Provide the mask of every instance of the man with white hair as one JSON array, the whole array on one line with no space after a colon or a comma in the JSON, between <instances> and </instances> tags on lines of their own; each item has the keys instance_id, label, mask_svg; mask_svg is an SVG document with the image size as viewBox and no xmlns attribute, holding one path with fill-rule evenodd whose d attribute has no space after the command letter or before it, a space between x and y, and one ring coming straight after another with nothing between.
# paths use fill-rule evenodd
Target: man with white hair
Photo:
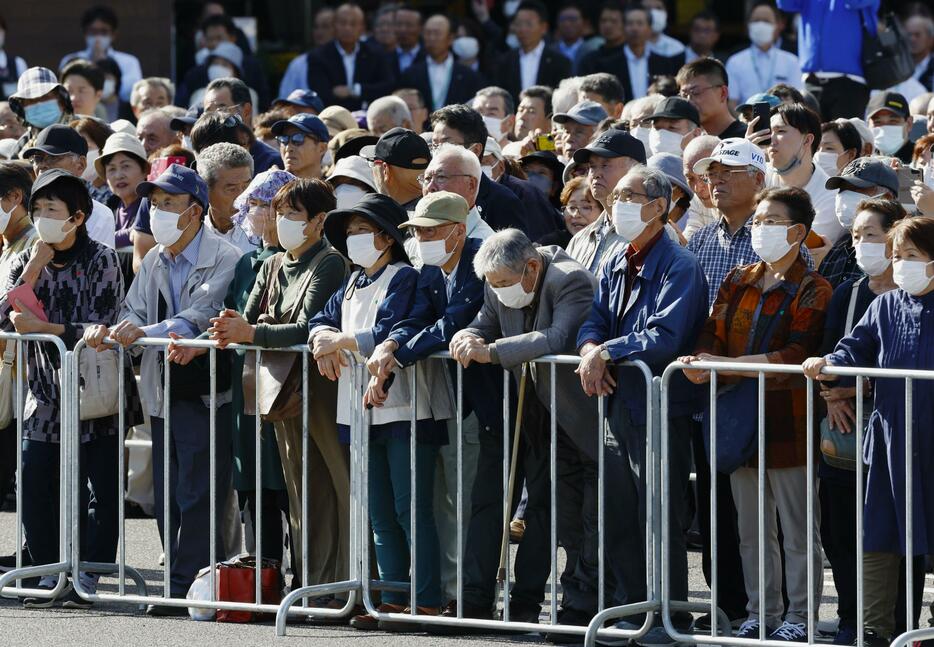
<instances>
[{"instance_id":1,"label":"man with white hair","mask_svg":"<svg viewBox=\"0 0 934 647\"><path fill-rule=\"evenodd\" d=\"M147 77L136 82L132 88L130 98L130 105L134 115L138 120L145 111L172 105L175 95L175 87L170 79L161 77Z\"/></svg>"},{"instance_id":2,"label":"man with white hair","mask_svg":"<svg viewBox=\"0 0 934 647\"><path fill-rule=\"evenodd\" d=\"M467 237L484 240L493 234L493 229L481 218L476 204L482 173L480 162L470 150L453 144L442 144L437 148L431 161L421 176L421 184L424 195L443 190L461 195L468 203L469 210L466 222Z\"/></svg>"},{"instance_id":3,"label":"man with white hair","mask_svg":"<svg viewBox=\"0 0 934 647\"><path fill-rule=\"evenodd\" d=\"M170 109L162 108L154 108L145 111L139 115L136 130L137 137L143 145L147 156L151 156L155 152L167 146L181 143L180 133L171 128L171 120L177 116Z\"/></svg>"},{"instance_id":4,"label":"man with white hair","mask_svg":"<svg viewBox=\"0 0 934 647\"><path fill-rule=\"evenodd\" d=\"M557 246L536 247L520 230L504 229L485 241L474 260L475 273L486 280L483 305L471 324L451 338L450 354L466 368L473 363L497 365L512 371L519 384L523 365L543 355L575 353L576 332L588 316L597 282L593 276ZM597 473L598 421L595 403L581 392L571 365L556 366L555 413L558 419L557 447L558 473L558 541L568 554L567 565L561 577L563 596L558 624L586 625L597 609ZM525 523L538 532L526 533L518 549L516 589L529 588L542 600L548 567L548 528L550 521L548 452L538 449L549 445L550 372L540 369L529 373L532 382L525 398L520 453L528 496ZM477 585L492 593L499 542L503 528L501 515L503 439L481 435L481 454L473 491L473 506L465 562L478 566L465 571L465 591Z\"/></svg>"},{"instance_id":5,"label":"man with white hair","mask_svg":"<svg viewBox=\"0 0 934 647\"><path fill-rule=\"evenodd\" d=\"M397 96L389 95L378 98L368 105L366 116L368 129L376 136L381 136L393 128L400 127L411 130L413 126L413 121L411 113L405 101Z\"/></svg>"},{"instance_id":6,"label":"man with white hair","mask_svg":"<svg viewBox=\"0 0 934 647\"><path fill-rule=\"evenodd\" d=\"M253 159L243 147L228 143L218 143L202 150L197 159L198 172L207 184L209 205L207 216L204 220L205 227L236 247L244 254L255 250L259 245L259 239L251 239L244 229L232 220L237 211L233 204L235 199L246 190L253 176Z\"/></svg>"}]
</instances>

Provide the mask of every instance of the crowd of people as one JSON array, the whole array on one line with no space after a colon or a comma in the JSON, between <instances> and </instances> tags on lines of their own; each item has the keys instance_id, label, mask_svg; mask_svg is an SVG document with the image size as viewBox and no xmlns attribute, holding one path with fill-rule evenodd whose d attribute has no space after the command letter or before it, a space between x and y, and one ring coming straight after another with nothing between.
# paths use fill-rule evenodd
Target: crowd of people
<instances>
[{"instance_id":1,"label":"crowd of people","mask_svg":"<svg viewBox=\"0 0 934 647\"><path fill-rule=\"evenodd\" d=\"M273 100L265 69L220 3L206 3L194 67L177 81L144 75L135 56L115 49L119 22L114 9L94 6L81 19L88 49L65 57L58 71L32 66L1 46L8 26L0 16L0 282L0 324L6 332L50 334L95 355L126 347L125 430L113 412L80 420L81 561L115 562L121 498L135 499L154 515L172 580L164 596L184 599L213 552L222 559L246 550L276 561L289 588L346 580L350 571L350 446L355 398L368 411L368 512L380 580L414 583L413 592L382 591L379 612L496 620L497 579L504 540L517 541L509 620L538 623L550 570L551 514L565 555L558 624L584 626L597 612L600 576L598 500L605 490L605 601L617 606L646 600L647 406L641 360L658 376L675 360L686 364L667 387L671 599L688 600L688 529L696 516L708 584L717 572L719 605L740 638L805 642L824 588L820 575L808 590L808 569L830 562L838 598L836 644L884 645L906 627L906 594L920 615L925 556L934 530L933 448L924 427L934 416L931 383L916 379L909 413L902 381L837 379L826 366L934 368L934 24L929 7L913 4L901 18L916 68L884 89L867 86L860 51L876 31L880 1L755 0L746 15L750 45L728 56L719 51L720 18L706 10L691 18L688 43L669 37L665 0L602 4L475 1L464 20L388 2L369 17L353 2L316 12L313 48L290 61ZM0 435L0 493L10 488L19 443L25 563L57 562L62 390L61 358L53 345L26 344L21 439L14 419ZM804 376L772 373L765 380L765 481L759 481L756 371L718 370L717 426L711 425L709 372L697 362L802 364L820 404L810 413ZM118 491L118 438L128 431L153 447L133 469L152 475L148 500ZM83 572L57 595L25 596L24 606L88 608L100 575ZM856 471L865 467L863 625L858 627ZM634 614L615 623L624 630L650 626L640 645L674 645L660 618ZM360 630L407 631L413 624L376 619L357 607L346 622ZM717 564L711 564L710 461L717 465ZM808 413L819 431L818 482L808 484ZM237 344L272 350L307 344L312 356L306 376L296 354L228 349ZM677 612L678 631L710 631L712 618ZM548 354L578 354L581 362L548 370L534 360ZM550 508L552 419L556 420L557 510ZM917 587L908 593L896 577L910 557ZM505 445L515 447L515 483L504 482ZM177 341L211 339L218 349L213 372L207 351ZM312 599L314 607L344 609L345 593ZM350 358L366 366L368 383L354 391ZM914 461L906 474L906 421L914 423ZM185 606L155 604L150 615L187 615ZM913 479L913 524L906 519L905 481ZM578 642L582 637L546 632L551 643ZM514 518L505 532L502 501L509 496ZM56 591L57 577L41 577L33 587ZM465 632L464 626L430 624L430 632ZM134 345L143 337L165 339L165 347ZM0 350L12 364L17 344L9 340ZM759 547L759 514L765 516L765 547ZM857 385L866 402L857 421Z\"/></svg>"}]
</instances>

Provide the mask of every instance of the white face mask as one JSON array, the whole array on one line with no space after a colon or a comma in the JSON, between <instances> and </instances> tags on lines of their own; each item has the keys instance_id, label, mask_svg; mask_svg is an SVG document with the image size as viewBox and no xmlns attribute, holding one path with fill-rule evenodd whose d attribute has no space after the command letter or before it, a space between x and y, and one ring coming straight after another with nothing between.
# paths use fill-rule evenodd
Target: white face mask
<instances>
[{"instance_id":1,"label":"white face mask","mask_svg":"<svg viewBox=\"0 0 934 647\"><path fill-rule=\"evenodd\" d=\"M457 38L453 41L452 48L453 52L458 59L472 59L478 56L479 50L479 43L476 38L467 36Z\"/></svg>"},{"instance_id":2,"label":"white face mask","mask_svg":"<svg viewBox=\"0 0 934 647\"><path fill-rule=\"evenodd\" d=\"M231 77L233 75L230 69L226 65L214 63L216 64L210 64L207 70L208 79L212 81L219 78Z\"/></svg>"},{"instance_id":3,"label":"white face mask","mask_svg":"<svg viewBox=\"0 0 934 647\"><path fill-rule=\"evenodd\" d=\"M849 190L839 190L835 198L835 214L841 226L848 230L851 230L855 219L857 205L862 201L869 198L868 196Z\"/></svg>"},{"instance_id":4,"label":"white face mask","mask_svg":"<svg viewBox=\"0 0 934 647\"><path fill-rule=\"evenodd\" d=\"M748 33L751 41L757 46L764 47L773 41L775 32L775 25L771 23L763 21L756 21L748 23Z\"/></svg>"},{"instance_id":5,"label":"white face mask","mask_svg":"<svg viewBox=\"0 0 934 647\"><path fill-rule=\"evenodd\" d=\"M0 233L4 233L8 225L12 216L13 211L15 210L15 206L11 206L10 211L4 211L2 204L2 198L0 198Z\"/></svg>"},{"instance_id":6,"label":"white face mask","mask_svg":"<svg viewBox=\"0 0 934 647\"><path fill-rule=\"evenodd\" d=\"M293 251L302 245L306 240L305 229L308 222L304 221L296 221L281 217L277 217L277 230L280 246L287 251Z\"/></svg>"},{"instance_id":7,"label":"white face mask","mask_svg":"<svg viewBox=\"0 0 934 647\"><path fill-rule=\"evenodd\" d=\"M321 162L321 166L324 168L329 167L333 165L333 159L330 150L326 150L322 158Z\"/></svg>"},{"instance_id":8,"label":"white face mask","mask_svg":"<svg viewBox=\"0 0 934 647\"><path fill-rule=\"evenodd\" d=\"M630 129L630 134L642 143L647 153L651 150L650 133L650 129L643 126L638 126Z\"/></svg>"},{"instance_id":9,"label":"white face mask","mask_svg":"<svg viewBox=\"0 0 934 647\"><path fill-rule=\"evenodd\" d=\"M787 242L787 234L790 227L783 225L766 225L752 227L752 247L756 254L767 263L773 263L784 257L794 245Z\"/></svg>"},{"instance_id":10,"label":"white face mask","mask_svg":"<svg viewBox=\"0 0 934 647\"><path fill-rule=\"evenodd\" d=\"M521 309L527 307L534 299L534 292L526 292L522 285L522 281L525 275L525 268L524 268L519 281L512 285L504 287L491 287L498 299L505 307L515 309Z\"/></svg>"},{"instance_id":11,"label":"white face mask","mask_svg":"<svg viewBox=\"0 0 934 647\"><path fill-rule=\"evenodd\" d=\"M672 131L654 128L650 130L649 139L650 148L652 154L665 153L670 153L682 157L682 152L681 143L683 135Z\"/></svg>"},{"instance_id":12,"label":"white face mask","mask_svg":"<svg viewBox=\"0 0 934 647\"><path fill-rule=\"evenodd\" d=\"M855 246L856 261L859 267L869 276L878 276L884 273L891 263L891 261L886 255L886 244L882 243L861 242Z\"/></svg>"},{"instance_id":13,"label":"white face mask","mask_svg":"<svg viewBox=\"0 0 934 647\"><path fill-rule=\"evenodd\" d=\"M349 209L355 206L368 192L360 187L348 184L341 184L334 191L337 209Z\"/></svg>"},{"instance_id":14,"label":"white face mask","mask_svg":"<svg viewBox=\"0 0 934 647\"><path fill-rule=\"evenodd\" d=\"M87 155L87 165L81 177L88 182L93 182L97 180L98 176L94 163L100 157L100 152L98 148L89 148Z\"/></svg>"},{"instance_id":15,"label":"white face mask","mask_svg":"<svg viewBox=\"0 0 934 647\"><path fill-rule=\"evenodd\" d=\"M839 154L827 151L818 151L815 155L813 160L815 164L823 170L828 176L832 177L838 175L839 171L838 166L838 162Z\"/></svg>"},{"instance_id":16,"label":"white face mask","mask_svg":"<svg viewBox=\"0 0 934 647\"><path fill-rule=\"evenodd\" d=\"M651 28L654 34L658 34L664 31L667 26L667 11L660 9L650 9L651 17Z\"/></svg>"},{"instance_id":17,"label":"white face mask","mask_svg":"<svg viewBox=\"0 0 934 647\"><path fill-rule=\"evenodd\" d=\"M872 128L875 146L879 151L885 155L894 155L902 146L905 142L905 131L903 126L895 125L884 126Z\"/></svg>"},{"instance_id":18,"label":"white face mask","mask_svg":"<svg viewBox=\"0 0 934 647\"><path fill-rule=\"evenodd\" d=\"M109 36L97 35L99 36L89 35L86 38L86 45L88 49L93 50L97 44L101 49L105 51L109 50L111 43L111 37Z\"/></svg>"},{"instance_id":19,"label":"white face mask","mask_svg":"<svg viewBox=\"0 0 934 647\"><path fill-rule=\"evenodd\" d=\"M448 237L454 232L453 228L451 234L441 240L425 241L417 241L417 246L419 255L424 265L443 266L451 258L453 252L446 252L446 242Z\"/></svg>"},{"instance_id":20,"label":"white face mask","mask_svg":"<svg viewBox=\"0 0 934 647\"><path fill-rule=\"evenodd\" d=\"M375 234L372 232L353 235L347 237L347 244L348 256L353 263L363 268L368 268L374 265L382 256L386 250L379 250L375 245Z\"/></svg>"},{"instance_id":21,"label":"white face mask","mask_svg":"<svg viewBox=\"0 0 934 647\"><path fill-rule=\"evenodd\" d=\"M901 260L893 261L893 279L897 286L911 295L916 296L926 290L933 279L927 276L927 267L931 262Z\"/></svg>"},{"instance_id":22,"label":"white face mask","mask_svg":"<svg viewBox=\"0 0 934 647\"><path fill-rule=\"evenodd\" d=\"M618 200L614 203L613 210L613 223L616 233L622 238L628 242L630 242L639 236L645 229L648 223L642 220L641 215L643 204L627 202Z\"/></svg>"},{"instance_id":23,"label":"white face mask","mask_svg":"<svg viewBox=\"0 0 934 647\"><path fill-rule=\"evenodd\" d=\"M193 205L191 205L180 213L170 212L156 207L152 207L150 213L150 224L152 233L155 240L158 244L168 247L177 242L187 228L183 229L178 229L178 222L181 216L189 210Z\"/></svg>"},{"instance_id":24,"label":"white face mask","mask_svg":"<svg viewBox=\"0 0 934 647\"><path fill-rule=\"evenodd\" d=\"M102 90L102 99L105 100L112 98L116 92L116 83L115 79L107 78L104 82Z\"/></svg>"},{"instance_id":25,"label":"white face mask","mask_svg":"<svg viewBox=\"0 0 934 647\"><path fill-rule=\"evenodd\" d=\"M68 229L69 221L65 220L57 220L52 218L42 217L34 219L34 226L41 241L47 244L58 244L64 241L67 235L76 229L78 225L73 225Z\"/></svg>"},{"instance_id":26,"label":"white face mask","mask_svg":"<svg viewBox=\"0 0 934 647\"><path fill-rule=\"evenodd\" d=\"M508 47L512 49L516 49L520 47L520 43L518 38L515 33L509 33L506 39L506 43Z\"/></svg>"},{"instance_id":27,"label":"white face mask","mask_svg":"<svg viewBox=\"0 0 934 647\"><path fill-rule=\"evenodd\" d=\"M489 136L498 141L503 137L502 126L503 119L487 116L482 116L483 121L486 126Z\"/></svg>"},{"instance_id":28,"label":"white face mask","mask_svg":"<svg viewBox=\"0 0 934 647\"><path fill-rule=\"evenodd\" d=\"M486 175L489 179L493 180L493 166L482 166L481 168L484 175Z\"/></svg>"}]
</instances>

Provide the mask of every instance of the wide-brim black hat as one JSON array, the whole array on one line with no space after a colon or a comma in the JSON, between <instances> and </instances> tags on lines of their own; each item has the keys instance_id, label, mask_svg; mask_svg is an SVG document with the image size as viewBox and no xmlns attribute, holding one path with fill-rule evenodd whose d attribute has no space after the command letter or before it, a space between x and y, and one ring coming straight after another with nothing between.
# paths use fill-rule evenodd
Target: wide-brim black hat
<instances>
[{"instance_id":1,"label":"wide-brim black hat","mask_svg":"<svg viewBox=\"0 0 934 647\"><path fill-rule=\"evenodd\" d=\"M348 257L346 226L348 220L353 216L361 216L371 221L382 231L394 238L394 245L398 246L399 252L405 260L409 261L404 245L405 234L398 226L408 220L408 214L402 206L390 197L375 193L368 193L351 209L338 209L328 212L324 224L324 233L329 243L344 255Z\"/></svg>"},{"instance_id":2,"label":"wide-brim black hat","mask_svg":"<svg viewBox=\"0 0 934 647\"><path fill-rule=\"evenodd\" d=\"M553 172L555 180L560 183L564 183L562 178L566 165L562 163L552 151L535 151L520 158L519 161L520 165L524 165L527 162L536 162L541 163L551 168Z\"/></svg>"}]
</instances>

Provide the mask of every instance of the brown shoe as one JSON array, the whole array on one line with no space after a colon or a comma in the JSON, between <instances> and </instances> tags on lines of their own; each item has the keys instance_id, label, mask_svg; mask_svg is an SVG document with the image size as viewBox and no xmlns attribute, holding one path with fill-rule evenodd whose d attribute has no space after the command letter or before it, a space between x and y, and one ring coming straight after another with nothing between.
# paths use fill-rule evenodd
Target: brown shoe
<instances>
[{"instance_id":1,"label":"brown shoe","mask_svg":"<svg viewBox=\"0 0 934 647\"><path fill-rule=\"evenodd\" d=\"M367 613L363 613L355 616L350 620L350 626L359 630L367 630L372 631L380 629L380 624L378 620ZM401 613L405 611L406 607L394 604L385 603L376 608L379 613Z\"/></svg>"},{"instance_id":2,"label":"brown shoe","mask_svg":"<svg viewBox=\"0 0 934 647\"><path fill-rule=\"evenodd\" d=\"M520 543L523 539L526 528L526 524L524 520L520 519L515 519L510 522L510 542L516 544Z\"/></svg>"},{"instance_id":3,"label":"brown shoe","mask_svg":"<svg viewBox=\"0 0 934 647\"><path fill-rule=\"evenodd\" d=\"M412 621L390 620L380 620L378 626L380 630L388 632L417 632L424 631L423 626L419 623ZM439 616L443 610L439 607L425 607L419 606L416 610L416 615L421 616ZM408 605L402 612L403 614L410 615L412 610Z\"/></svg>"}]
</instances>

